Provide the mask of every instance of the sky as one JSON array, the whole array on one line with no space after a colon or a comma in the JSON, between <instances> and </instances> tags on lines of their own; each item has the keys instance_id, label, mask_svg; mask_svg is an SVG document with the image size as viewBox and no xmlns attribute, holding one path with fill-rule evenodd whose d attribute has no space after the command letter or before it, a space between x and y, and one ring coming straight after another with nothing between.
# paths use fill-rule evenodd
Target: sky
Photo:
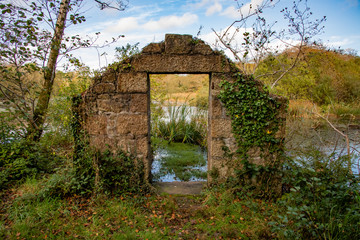
<instances>
[{"instance_id":1,"label":"sky","mask_svg":"<svg viewBox=\"0 0 360 240\"><path fill-rule=\"evenodd\" d=\"M94 36L96 32L101 32L101 36L97 42L98 45L119 35L125 36L107 48L95 48L79 50L73 54L78 56L84 64L96 69L103 67L114 61L114 48L124 46L128 43L132 44L139 43L140 49L150 43L163 41L166 33L189 34L198 37L214 47L216 37L213 31L220 32L225 30L235 21L241 19L241 13L246 14L249 10L249 6L257 6L267 0L165 0L130 0L126 11L108 10L99 10L93 0L86 0L82 9L87 20L85 23L69 27L66 31L67 35ZM330 48L353 49L360 55L360 0L308 0L307 5L312 13L311 20L320 19L326 16L323 31L313 39ZM264 10L263 15L268 23L276 23L273 30L289 29L281 11L285 7L291 8L293 0L281 0L271 7Z\"/></svg>"}]
</instances>

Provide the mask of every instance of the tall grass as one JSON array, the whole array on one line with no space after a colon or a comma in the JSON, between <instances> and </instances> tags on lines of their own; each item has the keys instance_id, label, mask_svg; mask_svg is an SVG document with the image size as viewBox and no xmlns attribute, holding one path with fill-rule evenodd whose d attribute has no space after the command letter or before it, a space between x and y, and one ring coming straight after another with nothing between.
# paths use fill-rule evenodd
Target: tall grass
<instances>
[{"instance_id":1,"label":"tall grass","mask_svg":"<svg viewBox=\"0 0 360 240\"><path fill-rule=\"evenodd\" d=\"M207 111L197 109L194 113L194 109L190 107L186 102L180 105L177 105L177 102L173 103L169 103L165 110L164 115L160 118L152 119L152 130L153 136L157 137L162 138L170 142L179 142L196 144L205 147L207 144Z\"/></svg>"}]
</instances>

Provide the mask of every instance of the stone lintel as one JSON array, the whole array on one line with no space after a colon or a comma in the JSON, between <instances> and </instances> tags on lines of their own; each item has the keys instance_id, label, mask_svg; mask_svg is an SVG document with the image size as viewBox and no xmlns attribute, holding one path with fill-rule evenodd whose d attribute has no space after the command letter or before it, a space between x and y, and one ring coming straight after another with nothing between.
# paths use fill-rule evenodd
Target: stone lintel
<instances>
[{"instance_id":1,"label":"stone lintel","mask_svg":"<svg viewBox=\"0 0 360 240\"><path fill-rule=\"evenodd\" d=\"M230 72L230 66L222 55L211 55L207 56L201 55L165 55L143 55L133 59L132 64L134 70L139 72L162 73L199 73L222 72Z\"/></svg>"}]
</instances>

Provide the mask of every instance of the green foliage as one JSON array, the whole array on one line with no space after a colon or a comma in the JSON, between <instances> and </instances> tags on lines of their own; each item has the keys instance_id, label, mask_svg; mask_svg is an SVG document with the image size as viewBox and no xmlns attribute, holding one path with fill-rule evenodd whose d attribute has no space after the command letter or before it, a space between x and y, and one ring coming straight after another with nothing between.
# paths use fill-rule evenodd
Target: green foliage
<instances>
[{"instance_id":1,"label":"green foliage","mask_svg":"<svg viewBox=\"0 0 360 240\"><path fill-rule=\"evenodd\" d=\"M73 196L74 195L88 196L93 194L97 195L101 193L108 194L126 194L130 193L143 194L148 191L144 176L144 168L143 163L126 153L120 150L114 153L109 150L98 152L88 148L82 150L82 152L77 154L73 166L64 167L60 169L43 183L41 191L37 193L40 198Z\"/></svg>"},{"instance_id":2,"label":"green foliage","mask_svg":"<svg viewBox=\"0 0 360 240\"><path fill-rule=\"evenodd\" d=\"M117 60L120 61L125 61L129 59L131 57L139 53L140 52L138 46L139 46L139 42L133 45L132 45L128 43L124 48L124 46L120 47L116 47L115 50L115 55Z\"/></svg>"},{"instance_id":3,"label":"green foliage","mask_svg":"<svg viewBox=\"0 0 360 240\"><path fill-rule=\"evenodd\" d=\"M66 143L71 143L72 141L71 123L72 117L72 100L73 96L77 96L86 90L89 86L91 82L91 74L90 70L86 67L83 67L76 70L78 71L65 73L61 72L58 72L55 84L56 84L55 88L53 92L53 96L51 101L49 105L47 121L48 125L48 133L45 134L45 137L51 135L52 139L48 142L51 142L55 143L55 141Z\"/></svg>"},{"instance_id":4,"label":"green foliage","mask_svg":"<svg viewBox=\"0 0 360 240\"><path fill-rule=\"evenodd\" d=\"M108 150L103 152L97 156L98 166L98 172L101 183L101 190L107 193L126 194L131 193L140 194L144 194L148 190L145 182L144 169L144 165L142 161L137 159L122 151L118 151L114 154Z\"/></svg>"},{"instance_id":5,"label":"green foliage","mask_svg":"<svg viewBox=\"0 0 360 240\"><path fill-rule=\"evenodd\" d=\"M360 104L355 104L333 104L330 109L330 112L334 114L335 114L343 119L348 119L350 120L354 118L354 116L360 116Z\"/></svg>"},{"instance_id":6,"label":"green foliage","mask_svg":"<svg viewBox=\"0 0 360 240\"><path fill-rule=\"evenodd\" d=\"M274 99L269 96L268 92L258 88L262 87L255 82L251 76L246 76L239 74L234 82L223 81L220 85L222 89L218 97L224 105L229 116L231 116L233 132L239 146L238 153L245 155L248 150L252 147L258 147L262 148L266 145L275 146L275 143L279 143L279 139L275 139L275 135L279 128L278 111L280 104ZM270 149L270 151L274 151L276 149Z\"/></svg>"},{"instance_id":7,"label":"green foliage","mask_svg":"<svg viewBox=\"0 0 360 240\"><path fill-rule=\"evenodd\" d=\"M339 103L352 104L358 102L360 97L360 57L325 49L318 46L309 46L303 49L303 55L298 63L291 72L287 73L272 90L277 94L288 97L290 99L303 99L310 100L321 105L327 105L335 103ZM260 63L255 73L255 77L262 76L260 79L270 86L279 76L282 68L289 68L293 63L294 53L290 50L276 56L270 55ZM271 75L266 74L273 71L279 71L279 73Z\"/></svg>"},{"instance_id":8,"label":"green foliage","mask_svg":"<svg viewBox=\"0 0 360 240\"><path fill-rule=\"evenodd\" d=\"M261 89L261 85L254 81L252 76L246 76L239 73L235 82L224 81L219 85L223 88L218 96L224 105L228 114L231 118L232 122L232 131L237 142L238 146L236 154L239 162L233 166L236 176L233 178L229 178L233 183L236 188L240 188L240 192L250 192L262 197L272 197L277 180L279 174L281 159L283 152L281 140L275 137L275 135L279 129L280 122L278 118L279 110L281 106L279 102L272 98L265 89ZM261 153L261 157L265 159L266 165L258 165L250 162L248 154L249 150L256 147L260 149ZM224 146L225 156L229 150Z\"/></svg>"},{"instance_id":9,"label":"green foliage","mask_svg":"<svg viewBox=\"0 0 360 240\"><path fill-rule=\"evenodd\" d=\"M344 157L327 156L317 151L310 151L310 152L296 159L290 159L287 161L284 182L288 188L289 192L280 199L279 203L283 210L278 216L276 222L272 222L273 230L277 232L286 239L348 239L352 238L356 239L360 237L360 181L359 176L353 174L346 168L348 159Z\"/></svg>"},{"instance_id":10,"label":"green foliage","mask_svg":"<svg viewBox=\"0 0 360 240\"><path fill-rule=\"evenodd\" d=\"M24 181L28 177L34 176L38 176L41 174L53 172L53 170L60 161L61 160L55 153L50 151L47 147L42 145L39 143L30 142L25 140L13 140L1 144L0 155L0 190L6 189L13 184Z\"/></svg>"}]
</instances>

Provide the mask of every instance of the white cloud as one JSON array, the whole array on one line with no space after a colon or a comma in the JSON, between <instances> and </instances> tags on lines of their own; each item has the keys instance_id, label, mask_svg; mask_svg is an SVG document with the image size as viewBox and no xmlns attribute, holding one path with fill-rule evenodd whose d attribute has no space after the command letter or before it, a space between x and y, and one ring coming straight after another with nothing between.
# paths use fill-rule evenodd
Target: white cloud
<instances>
[{"instance_id":1,"label":"white cloud","mask_svg":"<svg viewBox=\"0 0 360 240\"><path fill-rule=\"evenodd\" d=\"M121 34L133 31L139 28L139 26L138 19L134 17L129 17L125 18L122 18L115 23L110 25L105 31L108 32L114 32L120 34Z\"/></svg>"},{"instance_id":2,"label":"white cloud","mask_svg":"<svg viewBox=\"0 0 360 240\"><path fill-rule=\"evenodd\" d=\"M239 10L233 6L231 6L227 8L221 13L221 15L236 19L237 18L239 18L240 17Z\"/></svg>"},{"instance_id":3,"label":"white cloud","mask_svg":"<svg viewBox=\"0 0 360 240\"><path fill-rule=\"evenodd\" d=\"M245 43L244 36L245 31L251 35L255 32L252 28L237 28L231 25L231 27L216 33L222 36L226 31L226 36L224 36L224 41L230 44L231 49L236 52L238 57L242 58L245 51L246 50L243 44ZM298 45L300 43L299 41L290 39L285 41L281 41L277 39L271 39L269 43L265 45L265 48L260 51L255 51L253 45L249 45L249 55L247 56L249 59L258 58L267 52L281 52L290 47ZM211 32L210 33L202 35L199 37L211 46L216 49L224 50L225 53L230 59L235 60L235 55L221 43L215 33Z\"/></svg>"},{"instance_id":4,"label":"white cloud","mask_svg":"<svg viewBox=\"0 0 360 240\"><path fill-rule=\"evenodd\" d=\"M200 8L210 4L210 3L216 1L217 3L217 0L201 0L200 2L193 4L190 5L195 8Z\"/></svg>"},{"instance_id":5,"label":"white cloud","mask_svg":"<svg viewBox=\"0 0 360 240\"><path fill-rule=\"evenodd\" d=\"M206 12L206 16L210 16L217 12L221 12L222 10L222 5L220 3L216 2L216 3L208 8Z\"/></svg>"},{"instance_id":6,"label":"white cloud","mask_svg":"<svg viewBox=\"0 0 360 240\"><path fill-rule=\"evenodd\" d=\"M328 45L331 47L340 47L342 48L352 43L352 40L349 38L337 36L331 36L330 39L327 44Z\"/></svg>"},{"instance_id":7,"label":"white cloud","mask_svg":"<svg viewBox=\"0 0 360 240\"><path fill-rule=\"evenodd\" d=\"M159 20L155 21L150 21L144 24L143 27L145 30L152 31L167 30L177 28L181 28L190 25L194 23L198 20L198 16L194 14L188 13L186 13L182 16L176 16L174 15L161 17Z\"/></svg>"},{"instance_id":8,"label":"white cloud","mask_svg":"<svg viewBox=\"0 0 360 240\"><path fill-rule=\"evenodd\" d=\"M243 5L239 8L234 7L236 6L231 6L225 9L221 14L221 15L229 17L234 19L238 19L242 17L245 17L255 12L259 7L263 5L264 0L251 0L251 1Z\"/></svg>"},{"instance_id":9,"label":"white cloud","mask_svg":"<svg viewBox=\"0 0 360 240\"><path fill-rule=\"evenodd\" d=\"M198 20L198 16L194 14L190 13L185 13L184 15L180 16L173 15L161 17L159 20L152 20L145 22L146 16L135 17L131 17L123 18L115 22L110 22L106 24L105 32L109 33L122 34L139 31L143 30L153 32L157 31L170 30L182 28L190 25L194 23Z\"/></svg>"},{"instance_id":10,"label":"white cloud","mask_svg":"<svg viewBox=\"0 0 360 240\"><path fill-rule=\"evenodd\" d=\"M252 1L242 6L239 11L241 15L246 16L247 16L253 13L263 4L264 0L250 0Z\"/></svg>"},{"instance_id":11,"label":"white cloud","mask_svg":"<svg viewBox=\"0 0 360 240\"><path fill-rule=\"evenodd\" d=\"M189 4L188 7L192 9L198 9L202 8L206 9L205 15L208 16L210 16L218 12L221 12L223 8L221 2L224 0L202 0L194 4Z\"/></svg>"}]
</instances>

